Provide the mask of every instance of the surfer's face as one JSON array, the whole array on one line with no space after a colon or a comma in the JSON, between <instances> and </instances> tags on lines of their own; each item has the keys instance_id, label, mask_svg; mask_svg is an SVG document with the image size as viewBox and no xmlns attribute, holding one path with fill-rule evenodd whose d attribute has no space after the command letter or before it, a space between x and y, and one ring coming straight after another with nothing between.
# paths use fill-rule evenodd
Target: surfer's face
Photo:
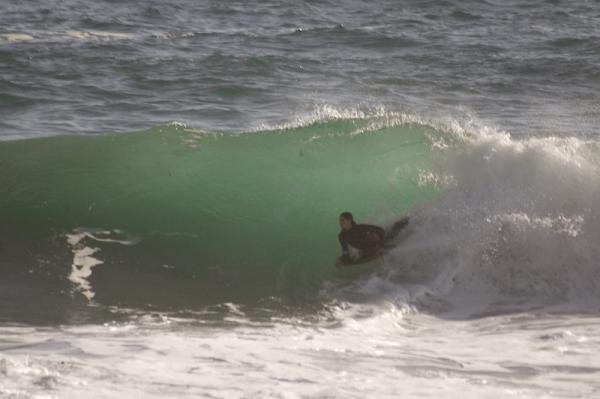
<instances>
[{"instance_id":1,"label":"surfer's face","mask_svg":"<svg viewBox=\"0 0 600 399\"><path fill-rule=\"evenodd\" d=\"M351 220L347 219L341 216L339 220L340 226L343 230L348 230L352 227L352 223Z\"/></svg>"}]
</instances>

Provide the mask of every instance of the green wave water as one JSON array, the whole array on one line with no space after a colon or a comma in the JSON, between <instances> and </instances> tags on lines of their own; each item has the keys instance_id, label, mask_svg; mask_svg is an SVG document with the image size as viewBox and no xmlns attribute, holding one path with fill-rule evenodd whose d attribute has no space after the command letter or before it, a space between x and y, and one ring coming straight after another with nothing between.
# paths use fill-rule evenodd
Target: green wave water
<instances>
[{"instance_id":1,"label":"green wave water","mask_svg":"<svg viewBox=\"0 0 600 399\"><path fill-rule=\"evenodd\" d=\"M374 120L336 120L293 129L230 135L193 131L176 125L157 127L143 132L94 136L65 136L0 143L0 234L8 249L0 262L17 270L32 269L31 273L59 275L61 283L79 293L82 289L68 279L83 246L96 250L92 257L101 262L87 279L98 303L125 305L189 306L230 301L244 303L276 299L297 300L312 295L324 279L335 274L334 262L339 253L337 216L342 211L351 210L358 220L385 224L436 194L433 188L417 184L420 171L427 170L431 161L429 136L435 129L414 124L368 129ZM68 236L78 233L80 240L68 244Z\"/></svg>"}]
</instances>

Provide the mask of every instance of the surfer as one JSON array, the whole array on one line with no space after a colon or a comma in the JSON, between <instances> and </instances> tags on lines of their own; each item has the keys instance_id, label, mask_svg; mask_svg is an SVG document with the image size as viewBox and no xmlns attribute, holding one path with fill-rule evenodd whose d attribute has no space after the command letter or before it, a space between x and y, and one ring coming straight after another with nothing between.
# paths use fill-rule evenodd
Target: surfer
<instances>
[{"instance_id":1,"label":"surfer","mask_svg":"<svg viewBox=\"0 0 600 399\"><path fill-rule=\"evenodd\" d=\"M386 235L384 229L378 226L365 224L357 224L354 220L353 215L349 212L343 212L339 218L339 223L342 230L338 236L339 241L342 248L342 254L336 262L336 266L347 265L353 263L349 250L349 245L361 251L360 259L362 260L374 257L380 254L382 250Z\"/></svg>"}]
</instances>

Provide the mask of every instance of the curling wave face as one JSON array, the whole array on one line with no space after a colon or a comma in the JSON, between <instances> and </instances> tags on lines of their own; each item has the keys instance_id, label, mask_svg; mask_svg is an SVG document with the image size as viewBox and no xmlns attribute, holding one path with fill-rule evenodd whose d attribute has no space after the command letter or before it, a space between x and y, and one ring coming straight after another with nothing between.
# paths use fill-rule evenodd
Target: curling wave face
<instances>
[{"instance_id":1,"label":"curling wave face","mask_svg":"<svg viewBox=\"0 0 600 399\"><path fill-rule=\"evenodd\" d=\"M430 164L428 136L434 129L416 125L393 126L369 130L370 119L333 121L287 130L249 133L234 136L193 131L177 125L163 126L139 133L90 137L68 136L2 143L0 149L4 172L0 178L1 196L2 239L16 250L2 260L17 274L31 269L34 275L58 279L64 290L101 303L131 306L157 305L178 308L225 302L247 303L272 297L300 300L312 296L325 276L333 274L333 263L338 253L337 214L349 208L363 219L380 223L413 207L418 202L433 195L436 190L418 185L417 175Z\"/></svg>"},{"instance_id":2,"label":"curling wave face","mask_svg":"<svg viewBox=\"0 0 600 399\"><path fill-rule=\"evenodd\" d=\"M385 114L377 117L324 121L290 129L227 135L191 130L179 125L163 126L139 133L90 137L70 136L1 143L0 152L4 172L0 178L1 239L6 249L0 260L7 275L27 290L51 286L58 302L185 309L232 302L248 306L295 305L356 299L357 292L375 302L381 299L434 312L468 316L526 308L587 301L598 297L599 285L597 239L600 235L597 207L599 203L598 143L570 138L533 138L518 141L503 133L480 128L441 125L401 115ZM378 271L350 281L337 279L332 264L338 252L336 218L341 210L351 210L362 220L385 225L412 209L410 228L401 243L382 260Z\"/></svg>"}]
</instances>

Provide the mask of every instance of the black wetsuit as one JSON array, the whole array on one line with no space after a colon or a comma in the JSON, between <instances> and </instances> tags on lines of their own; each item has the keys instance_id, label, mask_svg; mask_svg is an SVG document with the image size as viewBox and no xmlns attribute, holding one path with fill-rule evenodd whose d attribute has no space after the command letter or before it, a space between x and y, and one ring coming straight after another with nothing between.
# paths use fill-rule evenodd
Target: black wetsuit
<instances>
[{"instance_id":1,"label":"black wetsuit","mask_svg":"<svg viewBox=\"0 0 600 399\"><path fill-rule=\"evenodd\" d=\"M369 257L375 255L379 249L381 249L383 245L385 237L385 230L382 228L377 226L364 224L353 224L352 228L348 230L343 230L339 233L338 238L342 248L343 254L341 258L342 261L347 263L351 262L349 254L349 245L361 251L361 258Z\"/></svg>"}]
</instances>

